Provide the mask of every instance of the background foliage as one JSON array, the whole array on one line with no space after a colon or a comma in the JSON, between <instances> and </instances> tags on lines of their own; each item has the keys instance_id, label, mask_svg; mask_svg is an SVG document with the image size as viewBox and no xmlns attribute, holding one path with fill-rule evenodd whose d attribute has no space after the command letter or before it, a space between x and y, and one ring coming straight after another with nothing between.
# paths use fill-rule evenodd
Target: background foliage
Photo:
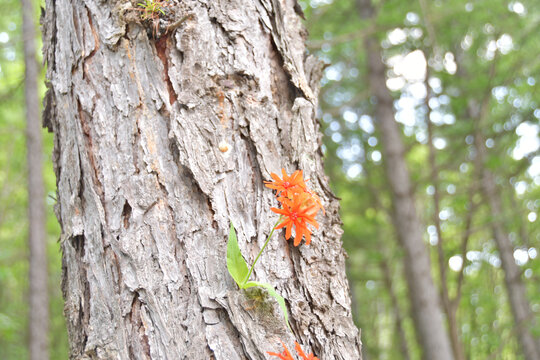
<instances>
[{"instance_id":1,"label":"background foliage","mask_svg":"<svg viewBox=\"0 0 540 360\"><path fill-rule=\"evenodd\" d=\"M402 256L390 218L390 195L383 169L379 137L372 115L374 102L367 85L366 58L363 42L366 35L381 41L387 68L387 87L392 90L397 121L401 124L418 207L426 228L425 238L432 252L433 275L441 289L446 288L452 298L461 286L457 320L466 356L470 359L521 359L504 285L504 275L489 226L492 221L502 222L512 241L516 263L521 267L532 308L537 319L540 311L540 267L538 259L540 232L537 217L540 204L539 103L540 44L537 32L540 20L540 9L535 1L440 0L407 2L398 0L373 1L377 13L373 20L361 20L355 0L301 0L310 34L307 46L327 63L320 100L327 172L341 201L344 230L343 241L349 255L348 269L353 297L355 322L361 327L366 359L404 359L400 328L411 360L420 358L409 309L403 272ZM27 251L25 126L23 93L24 61L22 57L20 2L4 0L0 22L0 213L0 347L3 359L23 359L27 357ZM52 135L44 132L45 183L49 193L47 230L50 263L49 276L51 303L51 359L67 359L67 345L60 288L61 263L58 243L60 230L53 213L55 181L51 163ZM504 207L504 217L492 218L480 193L472 144L474 131L482 132L489 152L487 165L494 175ZM432 123L438 181L434 181L429 164L428 121ZM485 104L486 112L482 123L476 127L467 114L471 103ZM435 215L433 195L440 196L440 211ZM440 263L448 272L444 283L438 275ZM443 263L438 262L437 243L443 246ZM435 222L438 218L442 231L440 239L436 232ZM463 252L463 242L468 235L467 247ZM540 337L540 328L535 328L535 335Z\"/></svg>"},{"instance_id":2,"label":"background foliage","mask_svg":"<svg viewBox=\"0 0 540 360\"><path fill-rule=\"evenodd\" d=\"M24 63L21 27L22 18L20 1L2 0L2 15L0 19L0 212L0 339L1 359L24 359L28 357L26 344L28 335L27 298L28 291L27 200L25 131L24 86ZM63 302L60 289L61 271L61 259L58 243L60 229L53 211L56 183L51 161L52 145L52 135L43 130L44 148L43 153L45 186L49 195L47 199L47 233L49 264L49 288L51 317L50 340L50 359L68 359L67 337L63 315ZM37 30L39 25L39 10L35 14ZM42 87L40 93L44 94L43 75L40 81ZM35 9L40 8L36 2ZM42 44L37 38L37 44Z\"/></svg>"},{"instance_id":3,"label":"background foliage","mask_svg":"<svg viewBox=\"0 0 540 360\"><path fill-rule=\"evenodd\" d=\"M310 32L309 47L327 62L321 98L321 123L324 129L327 160L326 167L341 202L345 233L342 239L350 257L348 266L355 304L355 318L362 331L366 359L397 359L405 358L398 339L397 318L401 321L410 358L419 359L404 281L402 259L390 217L390 195L383 169L379 137L372 115L374 100L369 92L364 37L373 37L381 41L387 72L387 87L392 90L396 120L400 123L407 148L406 157L414 184L417 206L426 227L425 240L431 247L433 275L440 289L446 288L451 298L457 293L460 272L463 271L462 292L457 313L459 330L467 359L519 359L521 351L515 337L513 318L508 305L501 264L489 224L494 221L502 222L512 242L515 260L521 270L536 319L540 310L539 266L537 255L540 238L537 214L540 205L539 188L540 182L538 78L540 43L536 40L540 11L535 1L424 1L406 2L397 0L375 1L376 15L372 21L361 20L356 1L313 0L302 2ZM488 150L487 166L494 175L504 207L503 218L492 218L480 193L473 140L475 130L483 134ZM468 105L485 103L486 113L478 130L471 120ZM428 121L433 125L433 140L438 181L433 178L429 164ZM443 284L439 276L437 246L441 242L447 278ZM440 194L440 212L434 215L434 190ZM441 223L441 239L436 234L435 217ZM465 253L462 242L467 233L469 237ZM538 337L540 330L537 325L533 332Z\"/></svg>"}]
</instances>

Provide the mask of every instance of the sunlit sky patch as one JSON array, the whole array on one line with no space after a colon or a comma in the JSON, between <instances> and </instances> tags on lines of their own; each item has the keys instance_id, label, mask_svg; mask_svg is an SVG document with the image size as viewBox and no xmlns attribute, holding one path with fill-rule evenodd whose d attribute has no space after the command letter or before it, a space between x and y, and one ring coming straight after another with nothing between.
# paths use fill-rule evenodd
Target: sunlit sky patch
<instances>
[{"instance_id":1,"label":"sunlit sky patch","mask_svg":"<svg viewBox=\"0 0 540 360\"><path fill-rule=\"evenodd\" d=\"M528 261L529 260L528 251L524 249L519 248L515 250L513 254L515 261L517 265L521 266L525 265Z\"/></svg>"},{"instance_id":2,"label":"sunlit sky patch","mask_svg":"<svg viewBox=\"0 0 540 360\"><path fill-rule=\"evenodd\" d=\"M522 16L526 15L526 9L524 5L520 2L518 1L514 1L516 2L511 2L508 4L508 8L510 11Z\"/></svg>"},{"instance_id":3,"label":"sunlit sky patch","mask_svg":"<svg viewBox=\"0 0 540 360\"><path fill-rule=\"evenodd\" d=\"M429 225L427 228L428 235L429 237L429 241L430 245L434 246L437 245L438 241L438 238L436 228L434 225Z\"/></svg>"},{"instance_id":4,"label":"sunlit sky patch","mask_svg":"<svg viewBox=\"0 0 540 360\"><path fill-rule=\"evenodd\" d=\"M537 124L533 124L529 122L524 122L516 127L516 133L520 138L517 145L514 149L512 154L515 159L519 160L529 154L537 151L540 147L539 134L540 126Z\"/></svg>"},{"instance_id":5,"label":"sunlit sky patch","mask_svg":"<svg viewBox=\"0 0 540 360\"><path fill-rule=\"evenodd\" d=\"M463 259L462 259L461 255L455 255L451 257L450 257L448 261L450 269L456 272L460 271L462 267L463 263Z\"/></svg>"},{"instance_id":6,"label":"sunlit sky patch","mask_svg":"<svg viewBox=\"0 0 540 360\"><path fill-rule=\"evenodd\" d=\"M413 12L408 12L406 15L406 24L409 25L414 25L418 24L420 19L419 15Z\"/></svg>"},{"instance_id":7,"label":"sunlit sky patch","mask_svg":"<svg viewBox=\"0 0 540 360\"><path fill-rule=\"evenodd\" d=\"M484 261L497 268L501 266L501 261L498 255L487 250L480 251L468 251L466 255L467 260L473 263L471 265L474 267L475 264L480 265L480 262Z\"/></svg>"},{"instance_id":8,"label":"sunlit sky patch","mask_svg":"<svg viewBox=\"0 0 540 360\"><path fill-rule=\"evenodd\" d=\"M361 165L357 163L355 163L348 167L347 171L346 172L348 178L353 179L357 179L360 175L363 169Z\"/></svg>"},{"instance_id":9,"label":"sunlit sky patch","mask_svg":"<svg viewBox=\"0 0 540 360\"><path fill-rule=\"evenodd\" d=\"M356 113L348 109L344 111L342 117L343 115L344 120L349 123L356 123L358 117Z\"/></svg>"},{"instance_id":10,"label":"sunlit sky patch","mask_svg":"<svg viewBox=\"0 0 540 360\"><path fill-rule=\"evenodd\" d=\"M309 3L312 8L316 8L320 6L332 4L333 0L311 0Z\"/></svg>"},{"instance_id":11,"label":"sunlit sky patch","mask_svg":"<svg viewBox=\"0 0 540 360\"><path fill-rule=\"evenodd\" d=\"M407 39L407 34L404 30L400 28L395 28L397 29L394 29L388 33L388 38L389 42L393 45L396 45L404 43Z\"/></svg>"}]
</instances>

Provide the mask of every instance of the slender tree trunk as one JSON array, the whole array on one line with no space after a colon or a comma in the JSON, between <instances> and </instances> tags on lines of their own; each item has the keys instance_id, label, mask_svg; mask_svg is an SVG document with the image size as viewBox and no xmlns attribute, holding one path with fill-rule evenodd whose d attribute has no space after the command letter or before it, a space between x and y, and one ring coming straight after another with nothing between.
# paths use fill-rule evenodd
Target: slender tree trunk
<instances>
[{"instance_id":1,"label":"slender tree trunk","mask_svg":"<svg viewBox=\"0 0 540 360\"><path fill-rule=\"evenodd\" d=\"M428 251L422 238L423 228L416 213L413 194L409 175L404 156L404 148L399 128L394 118L393 99L386 85L385 66L382 61L382 52L376 37L366 37L365 44L370 87L372 94L376 97L375 112L376 121L381 132L381 140L387 177L392 191L393 211L393 219L399 241L404 250L405 260L405 270L416 333L425 359L436 359L440 360L453 359L452 351L444 323L440 306L438 293L431 276L431 269ZM368 19L374 17L374 11L370 0L358 0L358 7L362 17Z\"/></svg>"},{"instance_id":2,"label":"slender tree trunk","mask_svg":"<svg viewBox=\"0 0 540 360\"><path fill-rule=\"evenodd\" d=\"M356 326L361 330L362 324L361 321L366 319L361 319L359 313L359 308L360 304L358 302L358 296L356 290L356 284L355 286L357 280L353 277L350 282L349 287L350 285L351 301L351 311L353 320ZM367 350L367 346L362 346L362 360L368 360ZM350 262L346 262L346 271L350 279ZM360 330L360 336L361 332Z\"/></svg>"},{"instance_id":3,"label":"slender tree trunk","mask_svg":"<svg viewBox=\"0 0 540 360\"><path fill-rule=\"evenodd\" d=\"M521 240L521 246L525 246L527 249L531 247L531 244L527 230L526 217L522 215L523 216L518 216L518 221L519 233ZM508 182L507 182L504 190L508 192L508 195L510 200L511 208L515 211L520 211L523 215L524 211L521 205L517 202L515 188Z\"/></svg>"},{"instance_id":4,"label":"slender tree trunk","mask_svg":"<svg viewBox=\"0 0 540 360\"><path fill-rule=\"evenodd\" d=\"M531 328L535 321L526 293L526 289L521 277L521 271L513 257L513 246L503 226L503 214L499 192L496 185L494 175L485 165L487 154L487 149L485 145L485 140L481 132L481 124L483 115L487 111L482 107L487 107L487 99L481 106L469 105L469 113L475 122L474 145L476 150L475 165L480 177L480 185L490 211L493 237L497 246L505 276L505 283L512 311L516 325L517 336L522 348L526 360L540 360L540 350L537 344L538 339L535 339L531 332Z\"/></svg>"},{"instance_id":5,"label":"slender tree trunk","mask_svg":"<svg viewBox=\"0 0 540 360\"><path fill-rule=\"evenodd\" d=\"M388 263L386 259L386 255L383 254L384 258L381 260L380 265L383 275L384 282L390 297L393 313L395 324L395 329L399 342L399 348L401 353L402 359L409 360L410 356L405 332L403 326L403 317L400 308L397 296L394 289L392 278L391 270Z\"/></svg>"},{"instance_id":6,"label":"slender tree trunk","mask_svg":"<svg viewBox=\"0 0 540 360\"><path fill-rule=\"evenodd\" d=\"M24 54L25 60L25 95L27 128L26 133L27 144L28 190L29 248L29 340L30 360L49 359L49 346L48 342L49 326L49 313L48 280L45 218L44 189L42 166L43 151L40 118L40 105L38 91L38 82L39 73L36 55L34 12L32 0L22 0Z\"/></svg>"},{"instance_id":7,"label":"slender tree trunk","mask_svg":"<svg viewBox=\"0 0 540 360\"><path fill-rule=\"evenodd\" d=\"M395 324L395 329L399 342L399 347L403 360L410 360L409 346L403 325L403 315L399 304L398 297L395 291L392 276L392 272L385 249L387 245L384 238L385 234L380 234L379 238L376 239L379 246L379 251L382 258L379 263L383 276L383 280L390 297ZM364 170L368 189L371 196L371 201L376 211L385 213L390 221L391 216L389 211L384 206L377 195L381 192L373 186L374 180L372 179L370 170L368 166L364 166ZM367 144L363 142L362 146L367 146Z\"/></svg>"},{"instance_id":8,"label":"slender tree trunk","mask_svg":"<svg viewBox=\"0 0 540 360\"><path fill-rule=\"evenodd\" d=\"M295 1L171 1L151 20L141 21L141 13L131 3L67 0L48 0L43 22L45 51L50 87L46 99L45 123L55 132L54 162L58 185L57 215L62 226L63 289L72 359L267 359L267 352L280 350L279 338L289 345L295 340L323 359L360 359L360 339L352 321L350 299L341 244L337 200L332 196L323 172L316 109L322 63L305 53L302 24L294 9ZM321 225L309 246L294 247L277 231L254 271L255 279L272 283L287 302L293 333L288 330L274 300L256 301L236 286L226 269L226 243L230 221L235 224L242 253L251 264L277 218L269 209L276 205L273 193L263 186L263 181L283 167L289 171L303 169L311 187L322 197L327 216L318 218Z\"/></svg>"},{"instance_id":9,"label":"slender tree trunk","mask_svg":"<svg viewBox=\"0 0 540 360\"><path fill-rule=\"evenodd\" d=\"M465 360L465 357L462 343L460 339L459 330L459 326L457 320L457 304L451 301L448 289L447 270L447 260L444 254L444 242L439 215L440 211L440 200L438 169L436 162L436 151L433 142L434 133L433 124L430 118L431 110L429 106L430 92L429 81L429 68L427 65L426 70L425 86L427 95L425 99L426 115L425 119L428 131L428 139L430 175L431 182L434 189L433 200L433 204L434 208L432 217L436 231L437 237L437 245L436 245L442 305L447 319L450 339L455 360Z\"/></svg>"},{"instance_id":10,"label":"slender tree trunk","mask_svg":"<svg viewBox=\"0 0 540 360\"><path fill-rule=\"evenodd\" d=\"M452 345L454 350L455 349L454 345L456 340L460 341L457 348L454 352L459 354L462 359L466 359L470 358L466 353L466 349L462 340L458 325L457 315L457 311L459 307L462 296L463 287L465 278L465 269L467 260L466 256L470 237L472 231L471 229L473 217L477 207L473 200L474 191L470 188L469 193L469 201L468 212L465 221L465 226L461 243L460 251L463 263L460 270L459 270L455 293L454 297L449 300L449 307L447 315L449 324L455 324L453 329L450 327Z\"/></svg>"}]
</instances>

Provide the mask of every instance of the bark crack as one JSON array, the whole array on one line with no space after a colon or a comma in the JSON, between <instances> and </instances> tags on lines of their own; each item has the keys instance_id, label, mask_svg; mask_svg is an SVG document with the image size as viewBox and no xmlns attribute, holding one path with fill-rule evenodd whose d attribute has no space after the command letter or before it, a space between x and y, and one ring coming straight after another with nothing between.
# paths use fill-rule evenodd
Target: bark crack
<instances>
[{"instance_id":1,"label":"bark crack","mask_svg":"<svg viewBox=\"0 0 540 360\"><path fill-rule=\"evenodd\" d=\"M169 46L170 34L165 34L158 39L155 43L155 47L158 58L160 59L163 65L163 73L164 81L166 82L168 91L170 105L177 101L177 95L172 84L171 80L169 76L168 53Z\"/></svg>"},{"instance_id":2,"label":"bark crack","mask_svg":"<svg viewBox=\"0 0 540 360\"><path fill-rule=\"evenodd\" d=\"M146 334L146 330L144 322L141 316L141 309L144 303L141 301L139 292L136 289L133 293L133 299L129 315L132 326L135 333L131 335L135 335L138 341L136 343L134 338L129 342L128 346L128 350L130 359L139 359L141 354L145 356L146 360L151 358L150 346L148 337Z\"/></svg>"},{"instance_id":3,"label":"bark crack","mask_svg":"<svg viewBox=\"0 0 540 360\"><path fill-rule=\"evenodd\" d=\"M89 165L90 165L93 171L91 175L95 183L97 192L101 200L102 204L104 204L104 195L103 186L100 179L97 163L95 156L93 146L93 142L90 127L86 118L91 119L91 115L88 114L82 107L80 100L77 97L77 104L79 119L83 133L85 141L84 147L85 146L89 161ZM80 163L81 173L82 178L82 171L83 165L82 158Z\"/></svg>"},{"instance_id":4,"label":"bark crack","mask_svg":"<svg viewBox=\"0 0 540 360\"><path fill-rule=\"evenodd\" d=\"M131 217L132 209L132 208L127 200L126 200L123 207L122 214L124 228L127 229L129 226L129 222Z\"/></svg>"},{"instance_id":5,"label":"bark crack","mask_svg":"<svg viewBox=\"0 0 540 360\"><path fill-rule=\"evenodd\" d=\"M93 57L96 53L100 46L99 36L95 28L93 23L92 16L89 9L87 8L86 7L88 22L88 24L91 30L93 38L94 38L94 46L91 52L87 55L83 54L82 69L82 75L83 79L86 79L87 75L87 64Z\"/></svg>"}]
</instances>

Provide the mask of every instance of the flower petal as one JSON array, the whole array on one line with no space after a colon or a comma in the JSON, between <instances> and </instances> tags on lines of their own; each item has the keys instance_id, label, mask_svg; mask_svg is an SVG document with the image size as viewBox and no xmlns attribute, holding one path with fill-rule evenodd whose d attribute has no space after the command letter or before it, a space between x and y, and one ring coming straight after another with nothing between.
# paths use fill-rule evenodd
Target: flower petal
<instances>
[{"instance_id":1,"label":"flower petal","mask_svg":"<svg viewBox=\"0 0 540 360\"><path fill-rule=\"evenodd\" d=\"M280 229L286 226L292 226L291 221L291 220L287 218L285 219L281 222L281 223L277 225L275 229Z\"/></svg>"},{"instance_id":2,"label":"flower petal","mask_svg":"<svg viewBox=\"0 0 540 360\"><path fill-rule=\"evenodd\" d=\"M275 208L271 208L270 210L278 214L282 214L283 215L288 216L290 213L283 209Z\"/></svg>"},{"instance_id":3,"label":"flower petal","mask_svg":"<svg viewBox=\"0 0 540 360\"><path fill-rule=\"evenodd\" d=\"M305 245L309 245L311 241L311 232L307 232L305 235L305 239L306 239Z\"/></svg>"},{"instance_id":4,"label":"flower petal","mask_svg":"<svg viewBox=\"0 0 540 360\"><path fill-rule=\"evenodd\" d=\"M287 240L290 239L290 238L292 234L292 226L293 228L292 224L289 224L291 225L286 228L286 238Z\"/></svg>"}]
</instances>

